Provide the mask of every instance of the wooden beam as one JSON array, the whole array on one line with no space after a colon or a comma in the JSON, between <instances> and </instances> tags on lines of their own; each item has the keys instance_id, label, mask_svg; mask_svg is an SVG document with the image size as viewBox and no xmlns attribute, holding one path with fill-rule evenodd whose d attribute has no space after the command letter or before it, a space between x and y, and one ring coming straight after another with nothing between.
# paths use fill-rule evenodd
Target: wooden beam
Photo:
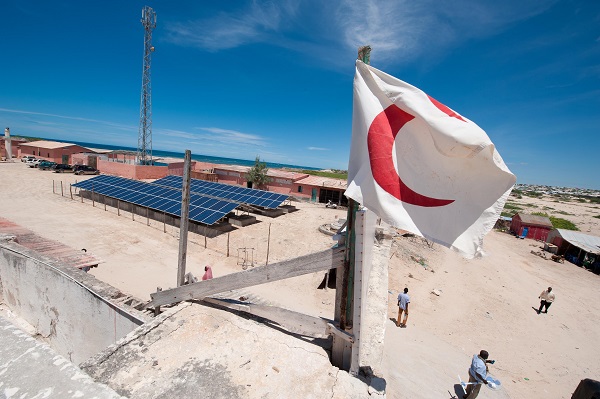
<instances>
[{"instance_id":1,"label":"wooden beam","mask_svg":"<svg viewBox=\"0 0 600 399\"><path fill-rule=\"evenodd\" d=\"M239 289L298 276L342 266L345 248L336 248L284 261L266 266L256 267L248 270L227 275L151 294L152 300L147 307L153 307L165 305L192 299L202 299L207 296L235 289Z\"/></svg>"},{"instance_id":2,"label":"wooden beam","mask_svg":"<svg viewBox=\"0 0 600 399\"><path fill-rule=\"evenodd\" d=\"M203 299L204 302L218 305L230 309L254 315L274 322L289 331L293 333L316 338L323 338L328 336L330 327L328 327L332 320L311 316L279 307L247 303L225 299L210 298L208 297Z\"/></svg>"}]
</instances>

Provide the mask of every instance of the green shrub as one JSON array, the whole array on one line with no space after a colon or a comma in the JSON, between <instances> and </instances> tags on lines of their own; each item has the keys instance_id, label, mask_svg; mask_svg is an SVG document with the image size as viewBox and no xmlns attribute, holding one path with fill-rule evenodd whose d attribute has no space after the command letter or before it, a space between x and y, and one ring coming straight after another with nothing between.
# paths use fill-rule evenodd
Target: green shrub
<instances>
[{"instance_id":1,"label":"green shrub","mask_svg":"<svg viewBox=\"0 0 600 399\"><path fill-rule=\"evenodd\" d=\"M504 209L522 210L524 209L522 208L516 204L507 202L504 207Z\"/></svg>"},{"instance_id":2,"label":"green shrub","mask_svg":"<svg viewBox=\"0 0 600 399\"><path fill-rule=\"evenodd\" d=\"M548 214L544 212L533 212L532 215L542 216L544 217L548 217Z\"/></svg>"}]
</instances>

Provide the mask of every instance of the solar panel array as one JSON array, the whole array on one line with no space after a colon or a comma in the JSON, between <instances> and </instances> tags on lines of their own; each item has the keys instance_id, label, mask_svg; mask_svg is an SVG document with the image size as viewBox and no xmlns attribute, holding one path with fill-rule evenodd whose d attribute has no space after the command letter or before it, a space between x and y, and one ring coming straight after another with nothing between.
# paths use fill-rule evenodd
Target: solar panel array
<instances>
[{"instance_id":1,"label":"solar panel array","mask_svg":"<svg viewBox=\"0 0 600 399\"><path fill-rule=\"evenodd\" d=\"M288 195L236 186L195 179L191 179L190 187L190 191L197 194L220 198L235 202L239 204L243 203L272 209L276 208L284 202L288 197ZM171 175L155 181L154 184L157 184L169 187L177 188L181 188L183 177Z\"/></svg>"},{"instance_id":2,"label":"solar panel array","mask_svg":"<svg viewBox=\"0 0 600 399\"><path fill-rule=\"evenodd\" d=\"M151 183L147 183L113 176L99 175L99 176L74 184L73 186L109 197L128 202L172 215L181 217L182 195L181 187L177 189ZM212 225L237 207L240 204L196 194L190 194L189 219L201 223Z\"/></svg>"}]
</instances>

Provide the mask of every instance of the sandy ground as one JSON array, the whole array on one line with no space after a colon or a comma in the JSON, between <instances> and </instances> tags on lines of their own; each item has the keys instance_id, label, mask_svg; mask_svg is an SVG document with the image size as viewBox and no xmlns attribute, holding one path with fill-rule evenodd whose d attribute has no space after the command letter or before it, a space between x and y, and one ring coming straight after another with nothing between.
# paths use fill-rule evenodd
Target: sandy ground
<instances>
[{"instance_id":1,"label":"sandy ground","mask_svg":"<svg viewBox=\"0 0 600 399\"><path fill-rule=\"evenodd\" d=\"M539 250L540 243L530 240L518 240L507 234L492 231L485 239L486 258L469 261L438 245L431 247L418 238L399 238L394 241L390 263L388 318L396 319L395 298L399 290L407 286L412 299L408 329L396 328L390 319L387 324L384 363L388 398L450 398L458 392L458 375L466 379L471 357L481 349L487 349L496 361L490 372L502 381L503 389L497 393L483 388L479 398L568 398L582 378L599 378L600 365L595 359L600 358L600 305L595 301L600 277L568 263L558 264L531 254L531 250ZM91 273L102 280L145 301L157 286L165 288L176 286L178 230L168 226L165 234L162 223L135 216L122 211L119 217L116 210L86 201L71 200L68 185L84 177L40 171L17 163L0 163L0 216L26 227L45 237L65 243L75 248L85 248L105 261ZM211 264L215 277L241 270L238 249L247 247L256 265L264 265L269 247L269 263L325 249L333 244L331 238L318 232L318 226L345 217L345 211L328 209L321 205L300 203L298 212L272 219L259 217L260 222L231 232L227 257L227 235L207 240L195 234L189 234L187 269L200 277L206 264ZM251 288L253 293L284 307L317 316L332 317L335 291L315 290L323 274L314 274ZM599 222L589 216L600 213L594 205L526 199L540 207L548 206L572 214L559 216L574 221L584 232L600 235ZM538 294L550 284L558 296L548 314L537 315ZM425 267L413 259L424 259ZM59 194L62 180L64 196ZM52 192L53 179L57 193Z\"/></svg>"}]
</instances>

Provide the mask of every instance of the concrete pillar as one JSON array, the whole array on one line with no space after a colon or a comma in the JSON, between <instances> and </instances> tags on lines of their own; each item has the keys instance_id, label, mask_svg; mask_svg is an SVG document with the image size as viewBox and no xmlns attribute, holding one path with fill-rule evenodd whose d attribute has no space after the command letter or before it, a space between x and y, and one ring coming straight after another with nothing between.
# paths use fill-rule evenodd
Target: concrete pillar
<instances>
[{"instance_id":1,"label":"concrete pillar","mask_svg":"<svg viewBox=\"0 0 600 399\"><path fill-rule=\"evenodd\" d=\"M6 161L8 162L12 162L12 147L11 142L10 131L9 127L5 127L5 133Z\"/></svg>"}]
</instances>

